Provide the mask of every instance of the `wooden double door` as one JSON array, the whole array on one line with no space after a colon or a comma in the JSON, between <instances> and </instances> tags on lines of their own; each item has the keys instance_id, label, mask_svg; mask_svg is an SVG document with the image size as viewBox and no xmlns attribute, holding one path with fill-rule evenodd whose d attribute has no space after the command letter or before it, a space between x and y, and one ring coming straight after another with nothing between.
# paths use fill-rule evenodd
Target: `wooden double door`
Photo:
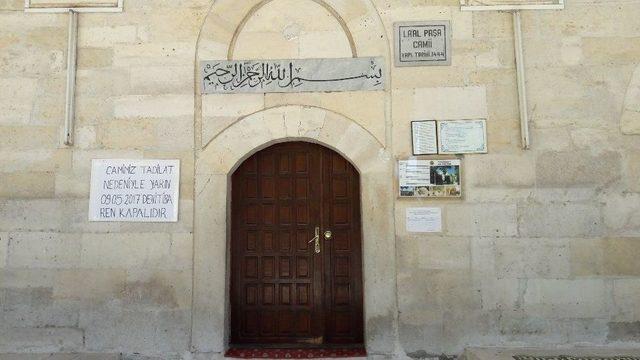
<instances>
[{"instance_id":1,"label":"wooden double door","mask_svg":"<svg viewBox=\"0 0 640 360\"><path fill-rule=\"evenodd\" d=\"M360 193L359 175L355 168L338 153L316 144L301 142L289 142L275 145L259 152L244 162L232 176L231 303L231 344L236 345L248 344L266 346L325 346L363 343L363 304Z\"/></svg>"}]
</instances>

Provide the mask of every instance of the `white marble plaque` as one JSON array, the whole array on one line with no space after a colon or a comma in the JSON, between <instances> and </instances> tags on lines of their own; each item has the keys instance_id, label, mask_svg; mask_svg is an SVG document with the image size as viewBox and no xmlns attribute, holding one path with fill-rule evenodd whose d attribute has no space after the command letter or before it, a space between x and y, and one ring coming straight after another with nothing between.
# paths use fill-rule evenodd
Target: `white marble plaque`
<instances>
[{"instance_id":1,"label":"white marble plaque","mask_svg":"<svg viewBox=\"0 0 640 360\"><path fill-rule=\"evenodd\" d=\"M463 10L525 10L548 9L564 9L564 0L461 0L461 5Z\"/></svg>"},{"instance_id":2,"label":"white marble plaque","mask_svg":"<svg viewBox=\"0 0 640 360\"><path fill-rule=\"evenodd\" d=\"M60 7L67 7L71 8L78 7L99 7L118 6L118 0L102 0L98 1L94 0L30 0L29 4L33 7L51 7L55 6Z\"/></svg>"},{"instance_id":3,"label":"white marble plaque","mask_svg":"<svg viewBox=\"0 0 640 360\"><path fill-rule=\"evenodd\" d=\"M439 149L439 154L452 154L475 153L487 153L487 141L486 120L456 120L454 121L438 121L438 127Z\"/></svg>"},{"instance_id":4,"label":"white marble plaque","mask_svg":"<svg viewBox=\"0 0 640 360\"><path fill-rule=\"evenodd\" d=\"M410 233L437 233L442 232L442 208L406 208L406 230Z\"/></svg>"},{"instance_id":5,"label":"white marble plaque","mask_svg":"<svg viewBox=\"0 0 640 360\"><path fill-rule=\"evenodd\" d=\"M94 159L92 163L89 220L99 222L178 222L179 183L180 175L180 160L137 160L115 159Z\"/></svg>"},{"instance_id":6,"label":"white marble plaque","mask_svg":"<svg viewBox=\"0 0 640 360\"><path fill-rule=\"evenodd\" d=\"M414 121L411 123L412 129L412 133L413 155L417 156L422 155L430 155L438 153L437 138L437 128L436 121Z\"/></svg>"},{"instance_id":7,"label":"white marble plaque","mask_svg":"<svg viewBox=\"0 0 640 360\"><path fill-rule=\"evenodd\" d=\"M438 66L451 65L451 26L449 21L424 21L422 22L403 22L394 24L395 40L395 65L399 67L406 66Z\"/></svg>"},{"instance_id":8,"label":"white marble plaque","mask_svg":"<svg viewBox=\"0 0 640 360\"><path fill-rule=\"evenodd\" d=\"M25 12L55 13L67 13L71 10L78 13L117 12L122 12L124 0L25 0Z\"/></svg>"},{"instance_id":9,"label":"white marble plaque","mask_svg":"<svg viewBox=\"0 0 640 360\"><path fill-rule=\"evenodd\" d=\"M380 58L366 58L310 59L276 60L206 61L201 62L202 90L203 94L256 93L324 92L355 91L376 91L385 89L384 59Z\"/></svg>"}]
</instances>

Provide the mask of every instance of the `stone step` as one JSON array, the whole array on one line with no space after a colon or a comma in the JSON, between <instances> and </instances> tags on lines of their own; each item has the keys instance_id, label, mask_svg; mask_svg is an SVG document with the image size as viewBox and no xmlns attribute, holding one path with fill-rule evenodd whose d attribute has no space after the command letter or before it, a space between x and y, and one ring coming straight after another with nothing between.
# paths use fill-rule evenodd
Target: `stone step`
<instances>
[{"instance_id":1,"label":"stone step","mask_svg":"<svg viewBox=\"0 0 640 360\"><path fill-rule=\"evenodd\" d=\"M150 357L139 355L107 354L87 353L55 353L50 354L46 353L28 354L0 354L0 360L156 360L179 359L181 357L174 355L165 358L161 357ZM202 355L190 357L183 357L183 359L196 360L214 360L225 359L225 357L220 354L210 355L200 354ZM324 359L320 358L314 360L338 360L342 359L347 360L367 360L367 357L352 357L348 358L338 358ZM267 360L271 359L263 359Z\"/></svg>"},{"instance_id":2,"label":"stone step","mask_svg":"<svg viewBox=\"0 0 640 360\"><path fill-rule=\"evenodd\" d=\"M121 360L121 354L108 354L86 353L72 353L74 354L66 353L52 353L50 354L42 353L32 354L0 354L0 360Z\"/></svg>"},{"instance_id":3,"label":"stone step","mask_svg":"<svg viewBox=\"0 0 640 360\"><path fill-rule=\"evenodd\" d=\"M541 356L539 357L564 355L569 356L588 356L592 357L597 356L607 357L622 356L635 356L640 357L640 348L633 349L609 348L588 348L555 349L533 348L470 348L466 349L461 359L466 360L514 360L514 355Z\"/></svg>"}]
</instances>

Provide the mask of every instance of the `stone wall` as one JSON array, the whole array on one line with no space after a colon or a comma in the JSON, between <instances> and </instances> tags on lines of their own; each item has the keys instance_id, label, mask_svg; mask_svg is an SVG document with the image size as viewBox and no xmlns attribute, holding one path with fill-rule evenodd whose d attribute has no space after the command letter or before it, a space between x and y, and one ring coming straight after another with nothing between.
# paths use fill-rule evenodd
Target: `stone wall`
<instances>
[{"instance_id":1,"label":"stone wall","mask_svg":"<svg viewBox=\"0 0 640 360\"><path fill-rule=\"evenodd\" d=\"M401 157L411 155L408 121L423 118L464 118L488 116L489 154L465 156L465 200L450 202L396 201L400 340L404 351L453 352L466 345L550 345L574 343L606 344L621 341L638 342L636 302L640 268L631 260L640 254L640 224L638 214L638 161L639 137L623 135L620 120L626 93L628 118L638 98L631 77L639 61L640 28L636 19L640 14L638 3L619 1L568 1L565 11L523 12L523 26L533 150L520 150L511 14L505 13L458 13L454 1L438 3L454 7L426 7L420 12L392 5L382 14L389 23L406 19L436 18L453 19L453 67L433 70L394 69L394 155ZM403 230L405 207L429 203L443 206L446 226L442 236L427 237L408 234Z\"/></svg>"},{"instance_id":2,"label":"stone wall","mask_svg":"<svg viewBox=\"0 0 640 360\"><path fill-rule=\"evenodd\" d=\"M460 12L458 0L417 1L365 0L276 0L268 2L239 27L257 0L126 1L123 14L80 14L76 146L61 146L66 68L67 14L23 14L23 1L0 0L0 171L0 352L46 352L69 351L180 354L193 350L218 353L224 349L226 304L222 295L202 313L196 312L208 298L197 281L213 281L223 293L225 277L209 278L210 273L226 274L224 232L213 234L223 245L210 248L193 237L199 233L197 180L210 173L202 165L218 167L235 146L224 132L253 113L290 105L319 107L353 121L352 129L366 132L384 151L364 155L356 151L364 142L334 142L357 159L378 158L384 168L411 154L410 120L487 118L490 154L464 156L464 199L455 201L397 200L388 193L389 213L372 211L371 221L395 219L395 233L377 241L396 258L377 252L364 275L376 290L367 292L367 347L374 354L402 356L444 352L457 354L468 345L639 344L640 248L640 143L637 116L640 54L640 3L626 0L573 0L564 11L523 12L523 25L533 149L521 151L511 14L495 12ZM194 78L197 59L350 57L355 50L358 56L383 56L391 79L386 92L200 96ZM166 225L93 223L87 221L91 158L179 158L182 162L180 222ZM395 68L391 66L394 21L451 20L453 28L453 64L449 67ZM434 237L406 233L405 208L424 205L444 208L444 232ZM322 140L313 130L314 118L284 131L286 137ZM394 178L376 177L367 191L394 189ZM211 211L225 212L224 195L213 189ZM220 157L216 156L209 146L220 146ZM322 119L326 125L338 119L330 116ZM257 138L263 127L251 128ZM235 161L250 154L232 154ZM214 337L199 336L205 328ZM225 176L216 179L226 188ZM203 253L212 250L215 261ZM339 18L322 6L329 5Z\"/></svg>"},{"instance_id":3,"label":"stone wall","mask_svg":"<svg viewBox=\"0 0 640 360\"><path fill-rule=\"evenodd\" d=\"M68 148L60 145L64 115L68 16L64 14L26 14L21 11L24 1L0 1L0 135L0 247L0 352L27 351L71 351L145 353L185 352L190 345L192 279L194 63L197 37L204 17L211 5L209 1L142 1L128 0L123 14L80 14L79 21L76 145ZM88 222L90 160L94 158L144 158L179 158L182 162L180 222L162 225Z\"/></svg>"}]
</instances>

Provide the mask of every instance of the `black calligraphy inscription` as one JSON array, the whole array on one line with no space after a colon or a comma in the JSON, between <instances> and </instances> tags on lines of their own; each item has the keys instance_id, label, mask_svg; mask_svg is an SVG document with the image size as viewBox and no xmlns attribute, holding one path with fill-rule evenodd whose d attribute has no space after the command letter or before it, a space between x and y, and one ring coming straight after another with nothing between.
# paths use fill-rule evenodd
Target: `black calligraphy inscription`
<instances>
[{"instance_id":1,"label":"black calligraphy inscription","mask_svg":"<svg viewBox=\"0 0 640 360\"><path fill-rule=\"evenodd\" d=\"M287 92L342 91L377 90L384 90L384 74L381 58L345 58L343 59L308 59L286 60L210 61L202 62L203 93L264 93Z\"/></svg>"}]
</instances>

